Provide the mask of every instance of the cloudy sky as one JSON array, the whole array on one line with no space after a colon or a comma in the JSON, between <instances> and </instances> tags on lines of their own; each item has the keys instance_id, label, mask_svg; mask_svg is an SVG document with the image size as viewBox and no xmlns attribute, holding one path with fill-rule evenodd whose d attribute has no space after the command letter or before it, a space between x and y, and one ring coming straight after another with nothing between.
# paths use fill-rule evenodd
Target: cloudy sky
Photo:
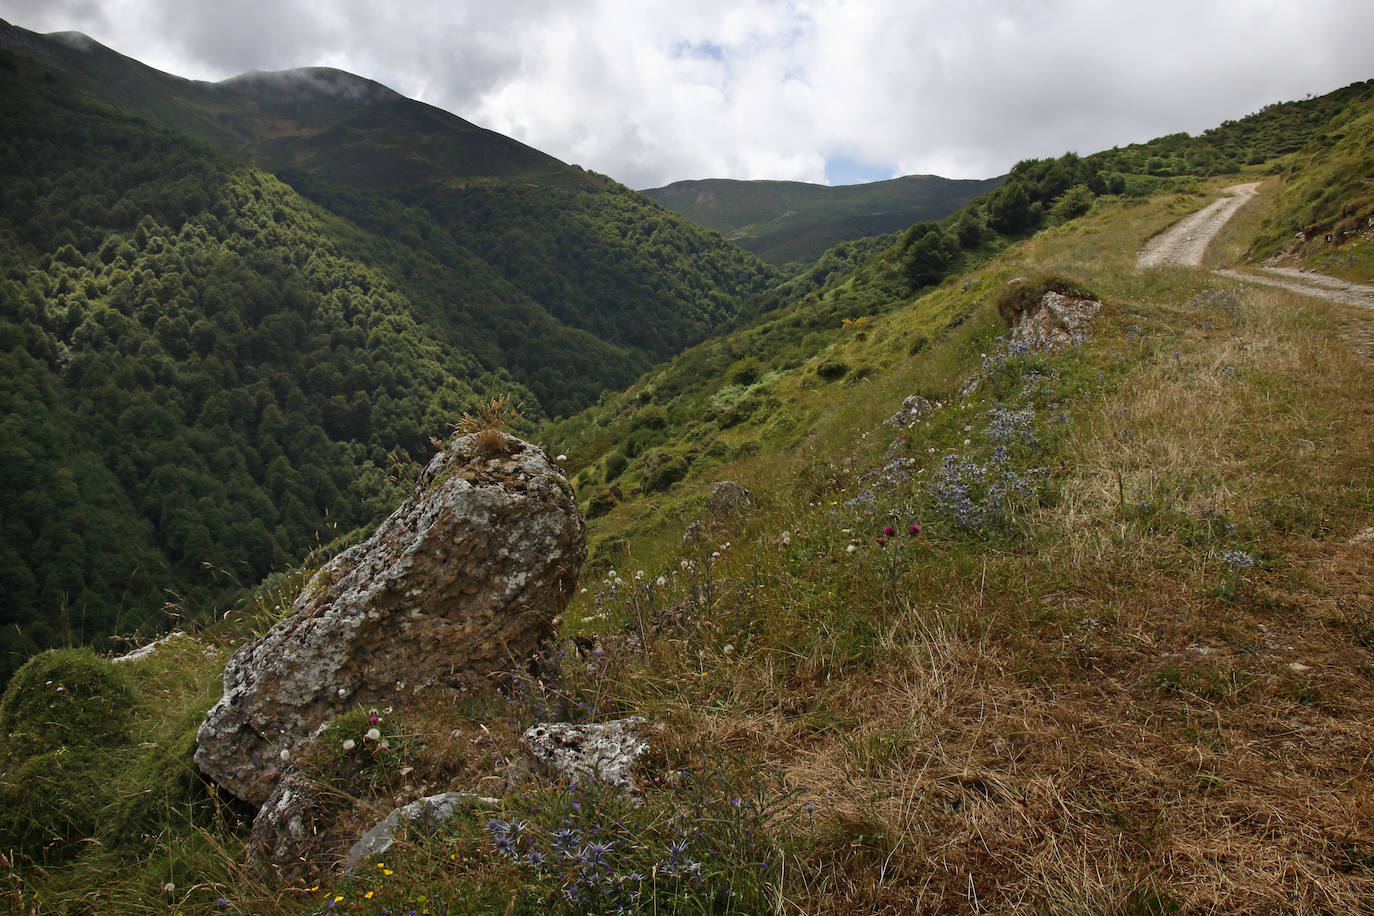
<instances>
[{"instance_id":1,"label":"cloudy sky","mask_svg":"<svg viewBox=\"0 0 1374 916\"><path fill-rule=\"evenodd\" d=\"M1374 75L1374 3L1362 0L476 0L0 0L0 18L37 32L76 30L152 66L187 77L216 80L247 71L320 65L343 68L640 189L694 177L769 178L845 183L919 173L981 178L1000 174L1021 158L1094 151L1182 130L1195 133L1277 101L1319 94Z\"/></svg>"}]
</instances>

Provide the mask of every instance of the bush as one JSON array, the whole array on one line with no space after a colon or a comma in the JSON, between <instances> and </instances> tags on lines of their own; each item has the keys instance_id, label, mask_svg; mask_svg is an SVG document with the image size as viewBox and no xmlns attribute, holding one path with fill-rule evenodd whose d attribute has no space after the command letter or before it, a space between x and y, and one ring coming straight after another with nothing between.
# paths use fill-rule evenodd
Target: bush
<instances>
[{"instance_id":1,"label":"bush","mask_svg":"<svg viewBox=\"0 0 1374 916\"><path fill-rule=\"evenodd\" d=\"M27 859L47 864L61 863L75 856L98 828L103 811L113 800L110 784L120 762L120 750L128 744L137 697L128 674L85 648L51 650L31 658L12 678L0 702L0 851L12 850Z\"/></svg>"},{"instance_id":2,"label":"bush","mask_svg":"<svg viewBox=\"0 0 1374 916\"><path fill-rule=\"evenodd\" d=\"M632 418L630 424L631 430L648 429L664 429L667 425L667 412L663 406L656 404L650 404L637 412Z\"/></svg>"},{"instance_id":3,"label":"bush","mask_svg":"<svg viewBox=\"0 0 1374 916\"><path fill-rule=\"evenodd\" d=\"M23 760L67 748L97 748L121 745L130 741L129 729L137 698L128 675L87 648L50 650L33 657L12 677L0 704L0 763Z\"/></svg>"},{"instance_id":4,"label":"bush","mask_svg":"<svg viewBox=\"0 0 1374 916\"><path fill-rule=\"evenodd\" d=\"M665 454L654 455L644 479L644 490L647 492L664 491L685 477L689 469L689 462L684 456Z\"/></svg>"},{"instance_id":5,"label":"bush","mask_svg":"<svg viewBox=\"0 0 1374 916\"><path fill-rule=\"evenodd\" d=\"M1058 224L1086 214L1092 209L1094 197L1090 189L1084 185L1077 185L1066 192L1055 202L1050 211L1051 220Z\"/></svg>"},{"instance_id":6,"label":"bush","mask_svg":"<svg viewBox=\"0 0 1374 916\"><path fill-rule=\"evenodd\" d=\"M617 451L607 456L604 461L604 482L610 483L622 474L628 465L629 458L623 452Z\"/></svg>"},{"instance_id":7,"label":"bush","mask_svg":"<svg viewBox=\"0 0 1374 916\"><path fill-rule=\"evenodd\" d=\"M842 361L836 360L826 360L819 365L816 371L818 376L827 381L834 381L840 379L849 372L849 366Z\"/></svg>"},{"instance_id":8,"label":"bush","mask_svg":"<svg viewBox=\"0 0 1374 916\"><path fill-rule=\"evenodd\" d=\"M30 861L51 865L69 861L81 851L85 841L97 832L104 808L113 801L110 785L113 769L111 756L93 748L61 747L6 766L0 773L0 851L13 852Z\"/></svg>"}]
</instances>

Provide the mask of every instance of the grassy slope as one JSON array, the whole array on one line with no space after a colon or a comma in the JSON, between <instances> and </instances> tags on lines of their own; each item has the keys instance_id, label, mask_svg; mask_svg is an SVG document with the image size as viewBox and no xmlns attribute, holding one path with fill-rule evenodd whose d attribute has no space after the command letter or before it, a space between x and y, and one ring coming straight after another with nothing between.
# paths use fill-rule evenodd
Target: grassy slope
<instances>
[{"instance_id":1,"label":"grassy slope","mask_svg":"<svg viewBox=\"0 0 1374 916\"><path fill-rule=\"evenodd\" d=\"M834 187L783 181L740 181L717 179L678 182L641 193L703 226L714 229L771 264L780 265L791 261L812 262L830 247L844 240L898 231L920 221L941 219L972 199L997 187L1003 179L953 180L930 176L906 176L885 181Z\"/></svg>"},{"instance_id":2,"label":"grassy slope","mask_svg":"<svg viewBox=\"0 0 1374 916\"><path fill-rule=\"evenodd\" d=\"M1305 150L1293 157L1286 171L1286 181L1268 215L1252 250L1256 256L1267 257L1283 251L1286 260L1299 262L1302 266L1358 281L1374 280L1374 181L1374 112L1366 100L1353 103L1339 116ZM1304 234L1301 243L1294 238L1297 233Z\"/></svg>"}]
</instances>

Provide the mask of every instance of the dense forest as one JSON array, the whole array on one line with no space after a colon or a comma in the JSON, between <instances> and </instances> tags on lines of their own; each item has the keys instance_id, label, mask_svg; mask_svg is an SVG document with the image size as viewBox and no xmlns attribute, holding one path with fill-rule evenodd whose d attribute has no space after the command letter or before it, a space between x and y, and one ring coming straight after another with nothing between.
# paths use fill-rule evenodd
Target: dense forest
<instances>
[{"instance_id":1,"label":"dense forest","mask_svg":"<svg viewBox=\"0 0 1374 916\"><path fill-rule=\"evenodd\" d=\"M576 410L733 318L742 300L765 289L775 276L751 256L598 176L586 176L581 189L502 186L500 182L406 199L301 173L287 175L322 204L317 204L273 176L107 106L50 68L0 50L0 176L0 400L4 424L0 496L6 506L0 543L0 680L36 648L164 627L180 617L201 619L309 550L376 521L396 504L416 468L464 410L496 394L513 394L530 430L545 417Z\"/></svg>"}]
</instances>

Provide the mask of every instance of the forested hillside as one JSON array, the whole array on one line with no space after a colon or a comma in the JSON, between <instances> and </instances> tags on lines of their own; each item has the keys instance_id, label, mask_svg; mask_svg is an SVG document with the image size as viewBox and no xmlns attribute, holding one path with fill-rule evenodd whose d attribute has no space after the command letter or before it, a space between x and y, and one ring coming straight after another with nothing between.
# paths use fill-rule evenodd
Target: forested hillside
<instances>
[{"instance_id":1,"label":"forested hillside","mask_svg":"<svg viewBox=\"0 0 1374 916\"><path fill-rule=\"evenodd\" d=\"M403 196L298 171L287 176L338 213L312 202L272 176L107 106L41 59L0 51L0 253L0 389L4 396L3 540L0 544L0 679L35 648L160 627L228 607L242 588L389 510L431 446L465 410L496 394L513 394L529 424L582 407L734 317L741 301L764 288L773 276L759 261L607 180L574 170L578 185L541 188L495 182Z\"/></svg>"},{"instance_id":2,"label":"forested hillside","mask_svg":"<svg viewBox=\"0 0 1374 916\"><path fill-rule=\"evenodd\" d=\"M411 299L427 323L509 371L535 394L545 412L569 414L595 401L602 391L622 388L652 365L719 330L745 302L775 282L775 271L718 236L606 179L352 74L321 68L249 74L216 83L190 81L157 71L73 32L45 37L0 23L0 43L120 110L208 144L226 156L271 171L305 196L363 230L340 239L351 255L378 268Z\"/></svg>"}]
</instances>

